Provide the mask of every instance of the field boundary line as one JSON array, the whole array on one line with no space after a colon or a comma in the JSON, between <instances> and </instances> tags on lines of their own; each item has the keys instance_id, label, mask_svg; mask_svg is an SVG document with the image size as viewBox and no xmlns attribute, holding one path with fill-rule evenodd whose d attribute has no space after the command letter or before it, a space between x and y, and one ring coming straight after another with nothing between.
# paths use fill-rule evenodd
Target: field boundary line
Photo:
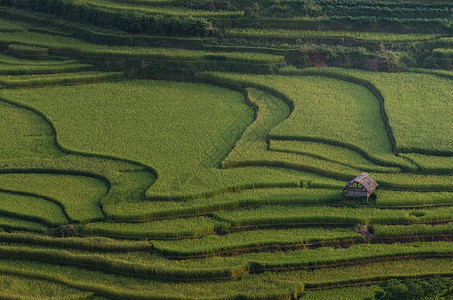
<instances>
[{"instance_id":1,"label":"field boundary line","mask_svg":"<svg viewBox=\"0 0 453 300\"><path fill-rule=\"evenodd\" d=\"M65 217L68 221L70 224L73 220L67 215L66 209L63 204L56 199L46 196L34 193L21 191L17 190L8 189L0 188L0 193L5 193L9 194L25 196L29 196L37 198L40 198L44 200L52 203L60 207Z\"/></svg>"},{"instance_id":2,"label":"field boundary line","mask_svg":"<svg viewBox=\"0 0 453 300\"><path fill-rule=\"evenodd\" d=\"M321 283L305 283L305 289L308 290L331 289L338 288L353 286L357 286L366 285L370 285L381 282L386 281L390 279L405 280L415 280L421 278L427 278L427 279L438 276L445 277L452 277L453 273L449 272L434 272L426 274L406 275L390 275L376 276L365 278L359 279L355 279L340 281L336 281Z\"/></svg>"},{"instance_id":3,"label":"field boundary line","mask_svg":"<svg viewBox=\"0 0 453 300\"><path fill-rule=\"evenodd\" d=\"M396 155L398 154L396 145L396 141L394 137L393 131L389 123L387 115L385 109L385 100L382 94L378 88L372 83L367 80L362 79L354 76L350 76L332 73L333 72L319 72L307 70L302 70L304 71L300 73L294 74L287 73L281 75L292 76L318 76L330 78L344 81L359 85L364 87L370 91L375 97L378 101L380 105L380 113L391 145L393 153Z\"/></svg>"},{"instance_id":4,"label":"field boundary line","mask_svg":"<svg viewBox=\"0 0 453 300\"><path fill-rule=\"evenodd\" d=\"M107 155L101 154L95 154L91 153L72 150L63 146L59 143L56 128L52 121L44 114L38 110L29 105L24 104L16 101L4 98L0 96L0 101L6 102L19 108L24 109L31 112L36 114L42 118L50 126L54 139L54 145L62 152L68 154L79 155L87 157L102 158L111 160L122 161L133 165L137 165L141 167L146 171L150 173L155 176L155 180L151 184L145 191L149 189L153 185L158 178L158 172L153 168L143 163L129 159L119 158ZM107 215L106 215L102 205L102 200L109 195L112 190L112 184L108 178L103 176L99 174L94 173L89 175L102 180L106 183L107 187L107 192L105 196L101 198L98 204L105 218L107 219ZM75 174L79 173L72 169L71 173ZM79 174L86 174L86 171L80 171Z\"/></svg>"},{"instance_id":5,"label":"field boundary line","mask_svg":"<svg viewBox=\"0 0 453 300\"><path fill-rule=\"evenodd\" d=\"M248 87L259 89L267 92L285 102L290 108L290 115L294 110L294 103L282 93L264 85L244 81L219 78L215 75L211 75L209 72L200 74L204 82L236 90ZM354 145L337 141L333 141L326 139L310 137L278 136L269 135L269 139L280 140L287 140L310 141L324 143L329 145L341 147L356 152L371 162L380 166L397 167L404 169L408 168L407 167L397 164L385 162L370 155L365 151ZM369 90L377 99L380 104L381 115L392 149L393 153L396 153L396 145L391 128L389 128L388 119L387 122L382 114L383 112L386 118L383 104L383 97L382 102L370 88L363 83L359 83L351 80L346 80L332 76L333 79L338 79L362 86ZM283 73L282 76L319 76L330 77L323 74L312 73L314 74L303 74L305 73L289 74ZM375 92L380 93L377 88Z\"/></svg>"}]
</instances>

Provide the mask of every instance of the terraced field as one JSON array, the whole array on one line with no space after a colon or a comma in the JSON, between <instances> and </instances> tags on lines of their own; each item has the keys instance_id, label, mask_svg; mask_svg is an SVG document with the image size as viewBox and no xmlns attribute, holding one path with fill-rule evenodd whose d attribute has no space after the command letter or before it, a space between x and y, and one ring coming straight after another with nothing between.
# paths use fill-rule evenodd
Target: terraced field
<instances>
[{"instance_id":1,"label":"terraced field","mask_svg":"<svg viewBox=\"0 0 453 300\"><path fill-rule=\"evenodd\" d=\"M364 299L381 290L380 283L390 279L411 280L453 276L453 122L452 3L444 1L301 0L219 1L146 0L24 1L0 0L0 245L0 299ZM380 184L368 201L345 201L342 188L348 181L365 171Z\"/></svg>"}]
</instances>

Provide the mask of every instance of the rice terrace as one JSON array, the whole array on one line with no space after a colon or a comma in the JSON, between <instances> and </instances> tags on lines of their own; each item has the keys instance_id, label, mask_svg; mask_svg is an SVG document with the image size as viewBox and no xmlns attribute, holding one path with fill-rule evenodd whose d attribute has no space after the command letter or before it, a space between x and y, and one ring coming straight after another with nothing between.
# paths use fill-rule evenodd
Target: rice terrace
<instances>
[{"instance_id":1,"label":"rice terrace","mask_svg":"<svg viewBox=\"0 0 453 300\"><path fill-rule=\"evenodd\" d=\"M0 299L453 299L453 2L448 0L0 0Z\"/></svg>"}]
</instances>

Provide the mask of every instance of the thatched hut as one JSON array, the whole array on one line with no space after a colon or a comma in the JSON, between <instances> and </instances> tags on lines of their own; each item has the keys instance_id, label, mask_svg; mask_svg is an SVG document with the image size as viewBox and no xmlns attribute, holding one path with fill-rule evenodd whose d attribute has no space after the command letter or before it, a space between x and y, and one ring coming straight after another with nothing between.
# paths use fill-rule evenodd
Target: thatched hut
<instances>
[{"instance_id":1,"label":"thatched hut","mask_svg":"<svg viewBox=\"0 0 453 300\"><path fill-rule=\"evenodd\" d=\"M368 202L368 199L375 190L378 185L378 183L374 180L367 173L363 173L358 176L347 183L342 190L347 190L345 195L345 199L349 199L356 200L365 199L365 197Z\"/></svg>"}]
</instances>

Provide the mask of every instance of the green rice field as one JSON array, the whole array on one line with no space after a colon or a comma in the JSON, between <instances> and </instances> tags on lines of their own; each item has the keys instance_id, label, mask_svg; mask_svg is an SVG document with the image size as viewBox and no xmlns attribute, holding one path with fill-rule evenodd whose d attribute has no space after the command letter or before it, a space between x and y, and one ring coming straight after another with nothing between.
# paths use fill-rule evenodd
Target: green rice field
<instances>
[{"instance_id":1,"label":"green rice field","mask_svg":"<svg viewBox=\"0 0 453 300\"><path fill-rule=\"evenodd\" d=\"M453 44L452 5L449 1L345 0L261 0L257 1L221 0L56 0L0 1L0 299L378 299L389 282L421 283L425 288L430 280L453 281ZM346 197L345 184L365 172L378 183L375 191L362 181L355 187L371 192L359 198ZM451 299L453 291L445 289L443 299ZM429 291L425 299L438 299Z\"/></svg>"}]
</instances>

